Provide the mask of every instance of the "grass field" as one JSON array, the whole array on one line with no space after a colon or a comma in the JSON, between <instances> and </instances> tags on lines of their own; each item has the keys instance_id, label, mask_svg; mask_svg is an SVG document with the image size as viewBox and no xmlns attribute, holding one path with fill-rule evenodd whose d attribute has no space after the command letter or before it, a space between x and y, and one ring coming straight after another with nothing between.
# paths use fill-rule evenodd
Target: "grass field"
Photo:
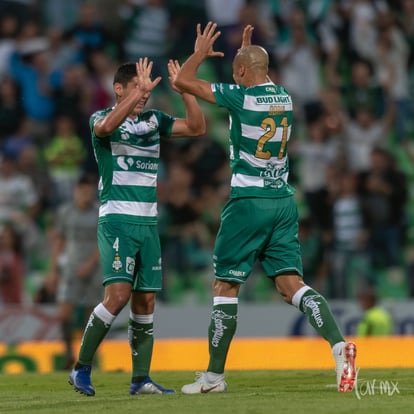
<instances>
[{"instance_id":1,"label":"grass field","mask_svg":"<svg viewBox=\"0 0 414 414\"><path fill-rule=\"evenodd\" d=\"M176 414L234 414L300 413L315 414L365 413L386 414L393 413L404 414L413 413L414 401L414 369L367 369L359 371L357 386L352 393L343 394L336 392L334 374L331 370L277 371L228 371L226 377L229 387L228 392L222 394L184 395L179 392L173 395L146 395L128 396L129 374L124 372L116 372L110 373L94 372L93 381L97 393L95 397L87 397L75 392L67 382L67 372L62 372L47 374L0 374L0 413L54 414L63 413L89 414L102 413L125 414L129 413ZM190 382L194 379L194 372L155 372L151 375L155 381L179 391L182 384Z\"/></svg>"}]
</instances>

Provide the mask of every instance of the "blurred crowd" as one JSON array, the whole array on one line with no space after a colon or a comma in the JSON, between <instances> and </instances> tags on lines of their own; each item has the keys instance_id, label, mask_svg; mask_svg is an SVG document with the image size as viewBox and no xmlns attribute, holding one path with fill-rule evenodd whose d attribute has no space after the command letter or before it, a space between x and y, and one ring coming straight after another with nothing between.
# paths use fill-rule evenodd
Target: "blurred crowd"
<instances>
[{"instance_id":1,"label":"blurred crowd","mask_svg":"<svg viewBox=\"0 0 414 414\"><path fill-rule=\"evenodd\" d=\"M414 0L226 0L226 7L221 0L70 0L0 0L0 303L54 302L54 294L45 285L50 264L56 213L61 205L72 200L75 183L83 173L97 175L87 119L94 111L113 105L112 77L119 63L147 56L154 61L153 75L163 75L163 81L154 92L147 106L180 116L184 108L169 86L166 65L169 57L183 61L192 51L196 23L217 22L222 33L216 49L225 52L225 57L212 59L200 69L207 80L232 82L231 62L241 42L242 29L247 24L254 25L253 42L269 50L272 80L284 86L293 97L295 122L289 146L292 184L296 187L301 219L299 236L302 242L305 279L329 298L356 298L358 290L367 285L376 287L382 297L414 297ZM162 141L159 183L159 209L165 288L160 299L177 302L189 292L198 295L198 300L209 297L212 272L211 255L214 238L220 222L220 212L227 199L230 174L227 158L228 120L219 109L202 104L208 121L207 136L194 140ZM244 290L244 299L255 301L272 299L267 278L252 276ZM263 271L259 268L254 272L261 276Z\"/></svg>"}]
</instances>

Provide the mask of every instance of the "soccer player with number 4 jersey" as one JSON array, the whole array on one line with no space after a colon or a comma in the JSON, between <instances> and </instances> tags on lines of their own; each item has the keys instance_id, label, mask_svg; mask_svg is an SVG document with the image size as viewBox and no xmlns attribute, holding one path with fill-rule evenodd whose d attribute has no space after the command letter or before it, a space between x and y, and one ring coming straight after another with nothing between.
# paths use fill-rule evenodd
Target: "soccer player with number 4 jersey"
<instances>
[{"instance_id":1,"label":"soccer player with number 4 jersey","mask_svg":"<svg viewBox=\"0 0 414 414\"><path fill-rule=\"evenodd\" d=\"M213 288L213 307L208 333L210 359L206 372L198 374L196 381L182 387L182 393L191 394L226 391L227 387L224 376L226 357L237 326L238 295L241 286L248 278L256 261L260 261L268 277L273 280L276 288L286 302L293 305L306 315L310 323L322 337L329 341L336 365L337 387L339 392L348 392L353 389L356 373L355 363L356 345L345 340L324 297L305 283L302 278L302 265L298 232L298 213L294 198L294 190L288 183L289 168L287 150L292 127L293 111L292 99L284 87L274 84L268 77L269 58L265 48L251 44L252 25L244 28L242 45L233 61L233 72L234 84L210 83L196 77L198 68L208 57L220 57L224 54L213 49L214 43L220 35L216 23L209 22L204 29L198 24L194 52L182 66L176 78L177 87L206 101L228 109L230 122L230 164L232 172L230 199L222 211L221 222L214 248L214 259L215 280Z\"/></svg>"},{"instance_id":2,"label":"soccer player with number 4 jersey","mask_svg":"<svg viewBox=\"0 0 414 414\"><path fill-rule=\"evenodd\" d=\"M186 111L186 118L175 118L157 110L144 110L152 89L156 87L161 78L151 79L152 62L141 57L137 63L127 63L119 67L114 77L115 106L94 113L90 119L92 142L100 176L99 187L100 206L98 224L98 245L103 273L104 295L103 301L94 308L83 334L78 360L69 377L69 382L78 392L90 396L96 395L91 380L91 370L93 359L98 347L108 332L115 318L130 300L130 310L128 326L128 336L132 357L132 378L129 391L131 395L140 394L168 394L176 392L153 382L149 375L153 346L153 323L156 292L161 289L161 260L160 243L157 228L157 198L156 187L161 138L184 136L189 137L205 134L205 119L195 97L187 93L182 93L175 85L174 81L180 67L177 61L170 60L168 66L170 83L173 89L181 95Z\"/></svg>"}]
</instances>

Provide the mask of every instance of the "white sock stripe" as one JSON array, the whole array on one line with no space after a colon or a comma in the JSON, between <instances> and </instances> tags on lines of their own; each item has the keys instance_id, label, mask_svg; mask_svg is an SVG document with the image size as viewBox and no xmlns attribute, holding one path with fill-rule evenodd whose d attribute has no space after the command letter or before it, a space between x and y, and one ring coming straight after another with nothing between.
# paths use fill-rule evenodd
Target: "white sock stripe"
<instances>
[{"instance_id":1,"label":"white sock stripe","mask_svg":"<svg viewBox=\"0 0 414 414\"><path fill-rule=\"evenodd\" d=\"M218 296L213 298L213 303L214 305L225 304L238 304L238 298L236 297L228 297Z\"/></svg>"},{"instance_id":2,"label":"white sock stripe","mask_svg":"<svg viewBox=\"0 0 414 414\"><path fill-rule=\"evenodd\" d=\"M130 319L137 323L144 324L148 324L153 323L154 318L154 314L144 315L142 315L134 314L131 310L129 315Z\"/></svg>"},{"instance_id":3,"label":"white sock stripe","mask_svg":"<svg viewBox=\"0 0 414 414\"><path fill-rule=\"evenodd\" d=\"M304 294L305 293L312 288L307 285L306 285L302 287L293 295L292 299L292 303L295 307L299 309L299 306L302 298Z\"/></svg>"},{"instance_id":4,"label":"white sock stripe","mask_svg":"<svg viewBox=\"0 0 414 414\"><path fill-rule=\"evenodd\" d=\"M105 307L102 303L99 303L94 309L93 311L98 318L102 320L105 324L110 325L111 325L114 320L116 317L116 315L111 314Z\"/></svg>"}]
</instances>

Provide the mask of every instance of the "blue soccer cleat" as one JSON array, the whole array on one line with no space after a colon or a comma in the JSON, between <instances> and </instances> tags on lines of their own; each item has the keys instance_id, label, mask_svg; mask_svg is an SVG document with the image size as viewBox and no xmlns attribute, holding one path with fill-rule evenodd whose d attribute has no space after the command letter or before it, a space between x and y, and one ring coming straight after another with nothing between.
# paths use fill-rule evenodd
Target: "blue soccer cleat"
<instances>
[{"instance_id":1,"label":"blue soccer cleat","mask_svg":"<svg viewBox=\"0 0 414 414\"><path fill-rule=\"evenodd\" d=\"M87 396L95 396L95 390L91 382L90 376L91 376L91 365L85 365L78 369L73 368L69 376L69 381L68 379L69 384L73 386L76 391Z\"/></svg>"},{"instance_id":2,"label":"blue soccer cleat","mask_svg":"<svg viewBox=\"0 0 414 414\"><path fill-rule=\"evenodd\" d=\"M143 394L172 394L176 391L172 389L167 389L156 383L152 381L150 377L146 377L144 380L138 383L130 383L130 395Z\"/></svg>"}]
</instances>

